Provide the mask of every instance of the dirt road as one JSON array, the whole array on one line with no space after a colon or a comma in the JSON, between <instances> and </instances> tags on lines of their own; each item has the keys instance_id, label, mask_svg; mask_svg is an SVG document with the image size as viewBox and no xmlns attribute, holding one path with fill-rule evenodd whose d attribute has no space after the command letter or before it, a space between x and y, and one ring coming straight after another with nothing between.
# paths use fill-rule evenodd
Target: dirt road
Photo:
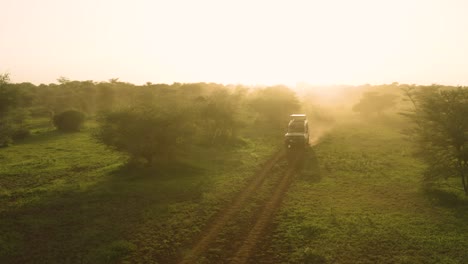
<instances>
[{"instance_id":1,"label":"dirt road","mask_svg":"<svg viewBox=\"0 0 468 264\"><path fill-rule=\"evenodd\" d=\"M250 257L255 251L262 237L270 225L275 213L281 204L282 199L290 184L298 167L299 159L299 155L295 154L286 159L286 152L282 150L275 153L260 169L251 179L247 185L228 206L223 209L219 213L203 232L201 237L194 243L191 249L179 263L181 264L204 263L248 263Z\"/></svg>"}]
</instances>

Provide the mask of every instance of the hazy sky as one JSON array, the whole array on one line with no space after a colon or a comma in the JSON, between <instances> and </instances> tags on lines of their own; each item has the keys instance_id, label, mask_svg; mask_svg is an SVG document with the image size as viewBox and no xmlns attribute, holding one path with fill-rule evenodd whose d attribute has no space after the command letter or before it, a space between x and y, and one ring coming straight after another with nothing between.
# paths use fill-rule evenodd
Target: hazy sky
<instances>
[{"instance_id":1,"label":"hazy sky","mask_svg":"<svg viewBox=\"0 0 468 264\"><path fill-rule=\"evenodd\" d=\"M13 82L51 83L61 75L74 80L90 80L101 81L116 77L121 80L139 84L149 81L154 83L191 82L199 81L229 83L264 84L308 82L315 84L340 84L389 83L395 81L402 83L468 85L468 0L287 0L282 1L268 0L164 0L0 0L0 73L10 72Z\"/></svg>"}]
</instances>

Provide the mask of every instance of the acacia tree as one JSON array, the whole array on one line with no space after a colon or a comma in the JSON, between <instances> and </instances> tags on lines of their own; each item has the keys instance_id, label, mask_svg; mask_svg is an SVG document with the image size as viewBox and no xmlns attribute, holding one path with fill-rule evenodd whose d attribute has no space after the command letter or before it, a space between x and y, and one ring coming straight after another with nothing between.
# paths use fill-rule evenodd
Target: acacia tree
<instances>
[{"instance_id":1,"label":"acacia tree","mask_svg":"<svg viewBox=\"0 0 468 264\"><path fill-rule=\"evenodd\" d=\"M173 109L166 111L156 108L143 107L145 108L130 108L103 114L100 119L100 127L94 135L99 141L117 150L128 153L134 160L143 159L149 165L159 162L161 164L169 162L175 158L183 149L191 134L189 127L190 123L187 116Z\"/></svg>"},{"instance_id":2,"label":"acacia tree","mask_svg":"<svg viewBox=\"0 0 468 264\"><path fill-rule=\"evenodd\" d=\"M420 155L425 162L429 165L425 175L427 180L434 180L456 176L460 178L465 195L468 195L468 87L461 87L454 89L443 89L436 87L432 87L428 89L417 91L413 88L408 88L404 89L405 96L412 102L414 108L412 111L405 113L415 124L412 133L415 136Z\"/></svg>"},{"instance_id":3,"label":"acacia tree","mask_svg":"<svg viewBox=\"0 0 468 264\"><path fill-rule=\"evenodd\" d=\"M225 88L218 88L220 89L211 93L204 101L201 108L201 115L200 119L207 129L205 129L209 137L212 145L216 142L220 143L224 143L229 140L235 139L237 130L240 126L240 122L238 119L238 113L240 106L240 102L242 99L242 93L233 93Z\"/></svg>"},{"instance_id":4,"label":"acacia tree","mask_svg":"<svg viewBox=\"0 0 468 264\"><path fill-rule=\"evenodd\" d=\"M259 115L259 119L264 122L275 128L284 127L286 123L289 119L289 115L292 114L300 109L300 104L294 91L284 86L274 86L259 90L258 90L251 102L251 106L255 112Z\"/></svg>"}]
</instances>

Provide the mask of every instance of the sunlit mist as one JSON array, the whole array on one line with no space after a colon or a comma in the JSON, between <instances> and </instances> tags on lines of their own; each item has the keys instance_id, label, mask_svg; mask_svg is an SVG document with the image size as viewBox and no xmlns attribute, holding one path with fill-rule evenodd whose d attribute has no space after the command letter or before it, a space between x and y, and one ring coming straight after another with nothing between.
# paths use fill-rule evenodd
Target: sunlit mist
<instances>
[{"instance_id":1,"label":"sunlit mist","mask_svg":"<svg viewBox=\"0 0 468 264\"><path fill-rule=\"evenodd\" d=\"M468 85L468 19L465 13L468 8L468 2L457 0L414 0L376 1L366 0L350 1L342 0L324 1L217 1L211 0L189 1L115 1L3 0L0 27L0 72L9 72L14 82L30 81L36 83L50 83L63 76L73 79L101 81L116 77L132 83L159 82L207 82L261 84L282 83L292 85L302 82L318 84L353 84L398 82L423 84L440 83L455 85Z\"/></svg>"}]
</instances>

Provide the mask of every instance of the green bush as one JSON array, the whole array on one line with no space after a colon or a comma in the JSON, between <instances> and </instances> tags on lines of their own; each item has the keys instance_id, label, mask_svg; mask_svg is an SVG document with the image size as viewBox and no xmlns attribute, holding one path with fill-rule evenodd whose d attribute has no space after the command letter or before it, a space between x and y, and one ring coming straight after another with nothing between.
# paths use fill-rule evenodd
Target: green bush
<instances>
[{"instance_id":1,"label":"green bush","mask_svg":"<svg viewBox=\"0 0 468 264\"><path fill-rule=\"evenodd\" d=\"M30 130L24 127L22 127L17 129L12 133L11 138L14 140L21 140L26 138L30 136L31 134Z\"/></svg>"},{"instance_id":2,"label":"green bush","mask_svg":"<svg viewBox=\"0 0 468 264\"><path fill-rule=\"evenodd\" d=\"M7 130L5 133L5 129L2 127L1 126L0 135L0 147L7 147L12 144L12 139Z\"/></svg>"},{"instance_id":3,"label":"green bush","mask_svg":"<svg viewBox=\"0 0 468 264\"><path fill-rule=\"evenodd\" d=\"M123 152L127 152L132 158L134 162L142 158L149 166L154 162L167 163L175 159L191 141L188 139L192 136L191 121L187 116L175 110L169 112L154 108L143 108L130 108L103 114L99 119L100 125L94 136L102 143Z\"/></svg>"},{"instance_id":4,"label":"green bush","mask_svg":"<svg viewBox=\"0 0 468 264\"><path fill-rule=\"evenodd\" d=\"M273 86L260 90L258 90L250 103L253 111L257 113L259 121L266 124L275 129L284 128L289 120L289 115L294 113L300 110L300 103L294 91L285 86Z\"/></svg>"},{"instance_id":5,"label":"green bush","mask_svg":"<svg viewBox=\"0 0 468 264\"><path fill-rule=\"evenodd\" d=\"M25 120L29 117L29 112L24 109L15 109L7 112L0 116L0 147L6 147L12 144L16 140L20 140L25 138L29 136L30 132L26 125Z\"/></svg>"},{"instance_id":6,"label":"green bush","mask_svg":"<svg viewBox=\"0 0 468 264\"><path fill-rule=\"evenodd\" d=\"M56 128L61 131L70 132L79 131L83 124L85 120L85 114L82 112L75 110L68 110L54 116L53 118L53 122Z\"/></svg>"}]
</instances>

